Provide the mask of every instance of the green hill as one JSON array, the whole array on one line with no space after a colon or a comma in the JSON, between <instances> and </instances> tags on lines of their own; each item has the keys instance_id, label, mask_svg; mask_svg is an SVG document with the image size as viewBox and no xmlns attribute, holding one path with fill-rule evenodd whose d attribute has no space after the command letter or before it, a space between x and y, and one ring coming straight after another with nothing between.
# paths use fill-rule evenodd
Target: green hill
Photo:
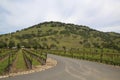
<instances>
[{"instance_id":1,"label":"green hill","mask_svg":"<svg viewBox=\"0 0 120 80\"><path fill-rule=\"evenodd\" d=\"M97 48L95 49L103 48L107 50L109 50L120 51L120 35L119 33L109 32L103 32L92 29L86 26L81 25L67 24L59 22L54 22L50 21L52 22L46 22L35 25L25 29L19 30L15 32L2 35L0 35L0 48L10 47L10 48L15 46L19 47L23 46L29 48L33 47L34 48L51 49L55 49L59 50L64 49L75 49L92 48Z\"/></svg>"}]
</instances>

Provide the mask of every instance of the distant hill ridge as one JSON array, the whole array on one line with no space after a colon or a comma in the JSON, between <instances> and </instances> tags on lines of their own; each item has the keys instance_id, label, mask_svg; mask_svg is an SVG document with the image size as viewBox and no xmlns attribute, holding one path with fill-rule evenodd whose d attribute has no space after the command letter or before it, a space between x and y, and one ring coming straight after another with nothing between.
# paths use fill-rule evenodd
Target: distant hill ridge
<instances>
[{"instance_id":1,"label":"distant hill ridge","mask_svg":"<svg viewBox=\"0 0 120 80\"><path fill-rule=\"evenodd\" d=\"M62 49L64 48L69 49L73 49L90 48L102 48L109 49L120 50L120 35L119 33L109 32L103 32L92 29L86 26L81 25L69 24L59 22L55 22L51 21L52 22L46 22L35 25L25 29L19 30L10 34L10 33L8 34L0 35L0 48L11 47L16 46L18 47L23 46L29 48L33 47L34 48L51 49Z\"/></svg>"}]
</instances>

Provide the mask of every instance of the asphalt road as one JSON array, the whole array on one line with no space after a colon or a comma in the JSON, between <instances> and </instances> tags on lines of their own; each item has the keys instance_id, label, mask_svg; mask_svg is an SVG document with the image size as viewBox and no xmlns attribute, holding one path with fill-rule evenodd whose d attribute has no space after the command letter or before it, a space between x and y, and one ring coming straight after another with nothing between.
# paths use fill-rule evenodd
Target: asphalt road
<instances>
[{"instance_id":1,"label":"asphalt road","mask_svg":"<svg viewBox=\"0 0 120 80\"><path fill-rule=\"evenodd\" d=\"M49 57L56 59L58 63L56 66L50 69L43 71L29 74L16 76L14 77L5 78L1 79L0 80L120 80L120 68L118 67L116 67L112 66L99 63L87 61L74 59L58 56L53 55L49 55Z\"/></svg>"}]
</instances>

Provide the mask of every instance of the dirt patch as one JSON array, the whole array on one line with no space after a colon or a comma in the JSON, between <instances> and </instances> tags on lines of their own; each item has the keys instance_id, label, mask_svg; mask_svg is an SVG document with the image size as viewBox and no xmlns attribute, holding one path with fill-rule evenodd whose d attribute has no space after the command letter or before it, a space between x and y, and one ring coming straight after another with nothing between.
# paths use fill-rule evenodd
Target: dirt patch
<instances>
[{"instance_id":1,"label":"dirt patch","mask_svg":"<svg viewBox=\"0 0 120 80\"><path fill-rule=\"evenodd\" d=\"M33 67L33 69L25 71L20 72L12 73L2 76L0 76L0 78L12 77L18 75L29 74L30 73L42 71L53 67L56 66L57 62L56 60L49 58L48 57L46 64L47 65L41 65L43 66L40 65Z\"/></svg>"}]
</instances>

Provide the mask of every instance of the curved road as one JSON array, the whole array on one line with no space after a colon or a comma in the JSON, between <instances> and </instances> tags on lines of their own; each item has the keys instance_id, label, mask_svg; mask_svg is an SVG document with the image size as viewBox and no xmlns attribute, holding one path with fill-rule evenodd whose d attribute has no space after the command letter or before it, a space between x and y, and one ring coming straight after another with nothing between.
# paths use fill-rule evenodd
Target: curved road
<instances>
[{"instance_id":1,"label":"curved road","mask_svg":"<svg viewBox=\"0 0 120 80\"><path fill-rule=\"evenodd\" d=\"M56 59L58 63L56 66L50 69L43 71L29 74L16 76L14 77L5 78L1 79L0 80L120 80L120 68L117 68L113 66L102 64L94 62L80 60L68 58L54 55L49 55L49 57Z\"/></svg>"}]
</instances>

